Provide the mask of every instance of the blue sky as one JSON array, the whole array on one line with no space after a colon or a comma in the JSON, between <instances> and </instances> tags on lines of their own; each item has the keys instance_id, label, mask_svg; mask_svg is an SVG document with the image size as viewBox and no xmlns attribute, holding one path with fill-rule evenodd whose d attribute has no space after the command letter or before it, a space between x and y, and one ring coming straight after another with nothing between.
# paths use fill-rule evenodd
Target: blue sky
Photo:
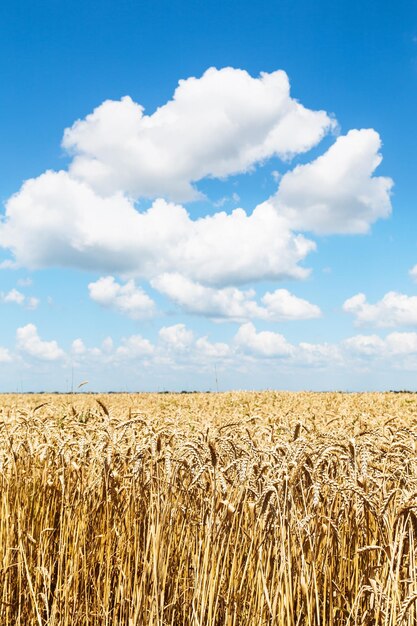
<instances>
[{"instance_id":1,"label":"blue sky","mask_svg":"<svg viewBox=\"0 0 417 626\"><path fill-rule=\"evenodd\" d=\"M415 210L417 195L416 159L417 11L416 3L332 2L220 2L46 1L38 3L17 0L0 3L0 190L2 203L0 229L0 391L67 390L86 379L90 390L133 390L258 388L359 390L417 388L417 237Z\"/></svg>"}]
</instances>

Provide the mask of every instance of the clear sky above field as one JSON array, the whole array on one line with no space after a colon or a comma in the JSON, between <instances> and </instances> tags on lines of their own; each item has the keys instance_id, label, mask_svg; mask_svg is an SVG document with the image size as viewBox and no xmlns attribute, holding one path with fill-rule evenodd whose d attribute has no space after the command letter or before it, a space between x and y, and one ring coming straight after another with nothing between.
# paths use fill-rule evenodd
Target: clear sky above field
<instances>
[{"instance_id":1,"label":"clear sky above field","mask_svg":"<svg viewBox=\"0 0 417 626\"><path fill-rule=\"evenodd\" d=\"M325 1L235 2L162 0L44 1L4 0L0 5L0 195L0 391L69 390L88 379L87 390L174 390L246 388L314 389L417 389L417 6L415 2Z\"/></svg>"}]
</instances>

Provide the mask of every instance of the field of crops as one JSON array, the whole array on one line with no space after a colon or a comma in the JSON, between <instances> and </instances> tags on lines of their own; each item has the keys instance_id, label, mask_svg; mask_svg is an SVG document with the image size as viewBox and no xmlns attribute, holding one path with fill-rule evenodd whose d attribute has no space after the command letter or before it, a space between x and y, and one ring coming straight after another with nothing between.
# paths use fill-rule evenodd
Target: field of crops
<instances>
[{"instance_id":1,"label":"field of crops","mask_svg":"<svg viewBox=\"0 0 417 626\"><path fill-rule=\"evenodd\" d=\"M417 394L222 393L220 394L56 395L0 395L0 625L5 626L91 626L96 625L151 626L374 625L417 625Z\"/></svg>"}]
</instances>

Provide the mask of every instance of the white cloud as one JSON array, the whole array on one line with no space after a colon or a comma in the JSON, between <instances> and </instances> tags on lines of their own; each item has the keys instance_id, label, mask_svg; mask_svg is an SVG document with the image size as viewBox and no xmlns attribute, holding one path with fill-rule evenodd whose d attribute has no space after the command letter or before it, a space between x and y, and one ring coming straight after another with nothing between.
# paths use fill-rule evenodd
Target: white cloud
<instances>
[{"instance_id":1,"label":"white cloud","mask_svg":"<svg viewBox=\"0 0 417 626\"><path fill-rule=\"evenodd\" d=\"M278 289L273 292L267 292L262 298L262 302L265 307L266 315L262 318L272 321L278 321L308 319L320 317L321 312L318 306L296 296L285 289Z\"/></svg>"},{"instance_id":2,"label":"white cloud","mask_svg":"<svg viewBox=\"0 0 417 626\"><path fill-rule=\"evenodd\" d=\"M384 295L382 299L374 304L368 303L365 294L359 293L345 301L343 305L343 310L355 316L355 323L359 325L372 324L379 327L406 326L417 326L417 296L410 296L392 291Z\"/></svg>"},{"instance_id":3,"label":"white cloud","mask_svg":"<svg viewBox=\"0 0 417 626\"><path fill-rule=\"evenodd\" d=\"M285 72L262 73L259 78L253 78L245 71L228 67L220 70L211 67L200 77L180 81L172 100L159 108L150 116L144 115L144 108L127 96L118 101L105 101L83 120L78 121L64 133L63 146L75 157L69 169L72 176L86 182L100 194L108 195L122 190L135 198L160 196L179 201L194 199L200 195L192 183L207 177L223 178L229 175L247 171L257 163L275 155L285 159L308 150L319 142L325 134L335 127L335 122L323 111L311 111L290 97L288 77Z\"/></svg>"},{"instance_id":4,"label":"white cloud","mask_svg":"<svg viewBox=\"0 0 417 626\"><path fill-rule=\"evenodd\" d=\"M75 366L91 366L108 365L117 367L137 362L148 367L154 366L160 373L160 367L170 368L174 370L180 368L203 368L214 360L218 362L229 361L236 351L229 344L221 342L212 342L205 336L195 337L194 333L183 324L175 324L175 325L162 327L159 332L157 341L154 343L140 335L132 335L122 339L120 345L115 345L112 338L108 337L101 343L100 347L91 347L87 348L83 340L79 338L72 342L71 352Z\"/></svg>"},{"instance_id":5,"label":"white cloud","mask_svg":"<svg viewBox=\"0 0 417 626\"><path fill-rule=\"evenodd\" d=\"M11 354L10 354L9 350L3 347L0 347L0 363L8 363L12 362L13 359Z\"/></svg>"},{"instance_id":6,"label":"white cloud","mask_svg":"<svg viewBox=\"0 0 417 626\"><path fill-rule=\"evenodd\" d=\"M281 288L257 297L255 290L237 288L255 282L306 278L310 271L302 265L317 245L300 232L329 233L366 233L373 222L390 214L391 178L373 176L381 160L379 135L373 130L353 130L338 139L322 156L283 175L272 172L278 186L277 193L250 213L238 208L229 213L219 210L205 217L192 218L184 207L160 198L189 201L199 196L198 182L207 177L222 178L251 169L275 155L284 160L308 150L335 128L335 123L325 111L309 111L290 96L287 74L281 71L254 78L242 70L210 68L202 77L180 81L172 100L149 115L129 97L103 103L94 112L65 131L63 144L73 157L67 171L47 172L24 183L19 192L7 200L4 218L0 218L0 247L8 248L13 258L2 262L0 267L70 267L123 277L124 283L106 275L88 285L91 300L138 320L155 315L155 303L134 280L145 280L188 313L243 322L257 319L270 322L320 317L319 307ZM313 363L337 358L339 350L326 344L289 344L282 335L268 331L257 332L253 324L242 324L233 346L212 343L205 337L196 338L182 324L160 330L158 347L139 335L126 339L116 350L112 344L88 350L80 339L73 342L72 353L78 357L150 358L177 350L194 354L228 355L236 349L253 355L286 357ZM358 323L372 322L382 327L416 323L417 299L392 293L374 306L358 295L345 302L344 309L355 315ZM36 308L40 302L15 290L0 295L0 301ZM53 342L42 342L33 328L31 354L54 354ZM157 198L149 209L140 211L134 201L141 197ZM219 203L240 201L238 195L220 197ZM417 278L417 266L409 273Z\"/></svg>"},{"instance_id":7,"label":"white cloud","mask_svg":"<svg viewBox=\"0 0 417 626\"><path fill-rule=\"evenodd\" d=\"M8 304L12 303L20 305L32 310L37 308L39 304L39 299L35 297L31 296L26 296L17 290L18 289L13 288L7 293L0 292L0 302Z\"/></svg>"},{"instance_id":8,"label":"white cloud","mask_svg":"<svg viewBox=\"0 0 417 626\"><path fill-rule=\"evenodd\" d=\"M32 279L28 277L24 278L22 278L17 281L17 284L22 287L27 287L32 285Z\"/></svg>"},{"instance_id":9,"label":"white cloud","mask_svg":"<svg viewBox=\"0 0 417 626\"><path fill-rule=\"evenodd\" d=\"M358 335L342 341L342 345L350 352L369 357L374 357L387 358L395 356L401 356L417 354L417 333L413 332L393 332L382 338L376 335Z\"/></svg>"},{"instance_id":10,"label":"white cloud","mask_svg":"<svg viewBox=\"0 0 417 626\"><path fill-rule=\"evenodd\" d=\"M350 337L337 344L300 342L299 344L292 344L281 334L269 331L263 331L257 332L255 326L251 323L244 323L239 329L234 339L235 358L239 358L239 353L247 354L259 358L277 358L289 366L298 367L346 367L355 369L357 363L364 360L382 364L387 363L391 366L417 369L417 332L393 332L382 338L375 334L369 335L358 335Z\"/></svg>"},{"instance_id":11,"label":"white cloud","mask_svg":"<svg viewBox=\"0 0 417 626\"><path fill-rule=\"evenodd\" d=\"M186 327L183 323L178 324L167 327L162 327L159 332L159 337L166 346L172 349L181 351L189 348L193 342L194 338L194 333Z\"/></svg>"},{"instance_id":12,"label":"white cloud","mask_svg":"<svg viewBox=\"0 0 417 626\"><path fill-rule=\"evenodd\" d=\"M409 272L410 275L413 280L417 281L417 265L416 265L412 267Z\"/></svg>"},{"instance_id":13,"label":"white cloud","mask_svg":"<svg viewBox=\"0 0 417 626\"><path fill-rule=\"evenodd\" d=\"M331 366L335 364L342 364L343 360L339 345L336 345L327 343L319 344L315 344L307 342L302 342L297 346L296 359L298 364L308 366L316 365L317 366Z\"/></svg>"},{"instance_id":14,"label":"white cloud","mask_svg":"<svg viewBox=\"0 0 417 626\"><path fill-rule=\"evenodd\" d=\"M417 333L413 332L394 332L389 334L386 338L386 344L390 353L396 355L417 354Z\"/></svg>"},{"instance_id":15,"label":"white cloud","mask_svg":"<svg viewBox=\"0 0 417 626\"><path fill-rule=\"evenodd\" d=\"M343 359L339 345L302 342L298 344L292 344L281 334L269 331L263 331L257 332L255 327L251 322L241 325L234 339L234 343L238 350L260 358L278 358L285 361L289 364L295 366L320 366L339 365L343 363Z\"/></svg>"},{"instance_id":16,"label":"white cloud","mask_svg":"<svg viewBox=\"0 0 417 626\"><path fill-rule=\"evenodd\" d=\"M102 343L102 351L105 353L111 353L113 349L114 345L113 339L109 336L105 338Z\"/></svg>"},{"instance_id":17,"label":"white cloud","mask_svg":"<svg viewBox=\"0 0 417 626\"><path fill-rule=\"evenodd\" d=\"M206 336L196 339L195 345L197 352L202 355L210 358L214 358L218 359L228 357L231 353L231 349L229 345L223 342L216 342L214 343L210 342Z\"/></svg>"},{"instance_id":18,"label":"white cloud","mask_svg":"<svg viewBox=\"0 0 417 626\"><path fill-rule=\"evenodd\" d=\"M155 313L155 303L141 288L136 286L134 280L130 280L123 285L116 282L113 276L99 278L96 282L91 282L88 286L90 298L102 306L107 308L111 308L136 320L152 317Z\"/></svg>"},{"instance_id":19,"label":"white cloud","mask_svg":"<svg viewBox=\"0 0 417 626\"><path fill-rule=\"evenodd\" d=\"M148 339L146 339L139 335L132 335L122 341L122 345L116 349L115 354L117 358L128 359L132 359L148 357L152 356L154 352L154 347Z\"/></svg>"},{"instance_id":20,"label":"white cloud","mask_svg":"<svg viewBox=\"0 0 417 626\"><path fill-rule=\"evenodd\" d=\"M145 212L139 213L128 199L120 194L107 198L98 197L86 184L72 180L66 172L47 172L38 178L26 182L19 193L12 197L6 204L6 219L0 225L0 245L10 248L19 265L35 268L60 266L133 275L149 279L167 271L180 273L194 280L212 284L233 284L265 279L300 278L307 276L309 272L299 264L316 245L301 235L294 235L289 229L285 219L279 216L270 204L262 203L249 215L242 209L236 209L231 213L219 212L193 221L183 207L158 200Z\"/></svg>"},{"instance_id":21,"label":"white cloud","mask_svg":"<svg viewBox=\"0 0 417 626\"><path fill-rule=\"evenodd\" d=\"M277 155L284 159L306 151L318 143L325 134L335 128L335 122L323 111L310 111L289 96L288 75L280 71L254 78L243 70L210 68L202 77L180 81L172 100L147 117L142 107L126 97L119 101L106 101L91 114L65 131L63 145L73 156L68 171L46 172L37 178L26 181L19 191L7 201L5 216L0 221L0 246L9 249L13 258L2 262L1 267L68 267L151 280L165 273L177 273L204 286L234 286L255 281L306 277L310 271L300 265L317 245L296 231L312 231L318 233L364 233L376 219L387 216L391 209L389 194L393 181L372 175L381 160L379 135L374 130L353 130L338 139L322 156L285 174L280 180L277 194L248 213L239 207L230 213L219 211L205 217L193 219L182 206L164 201L161 197L190 200L199 195L194 184L207 177L222 178L238 172L248 172L257 164ZM114 306L131 315L140 315L135 304L121 304L125 295L118 292L114 297ZM138 211L134 200L142 196L158 198L147 211Z\"/></svg>"},{"instance_id":22,"label":"white cloud","mask_svg":"<svg viewBox=\"0 0 417 626\"><path fill-rule=\"evenodd\" d=\"M38 359L49 361L55 361L64 358L65 354L55 340L51 341L44 341L39 337L37 329L34 324L28 324L25 326L18 328L16 332L17 348L22 352Z\"/></svg>"},{"instance_id":23,"label":"white cloud","mask_svg":"<svg viewBox=\"0 0 417 626\"><path fill-rule=\"evenodd\" d=\"M120 353L116 356L113 341L111 337L106 337L102 342L100 347L96 347L88 348L83 340L80 338L75 339L71 345L71 349L72 363L76 365L82 362L91 361L95 363L106 363L117 360L124 356L127 360L140 355L137 349L135 351L129 350L129 346L126 346L126 339L122 341ZM137 345L137 336L134 336L132 343Z\"/></svg>"},{"instance_id":24,"label":"white cloud","mask_svg":"<svg viewBox=\"0 0 417 626\"><path fill-rule=\"evenodd\" d=\"M25 302L25 297L22 293L15 289L11 289L8 293L3 294L2 292L1 296L1 300L5 303L13 303L21 305Z\"/></svg>"},{"instance_id":25,"label":"white cloud","mask_svg":"<svg viewBox=\"0 0 417 626\"><path fill-rule=\"evenodd\" d=\"M257 368L282 367L287 374L293 371L295 375L302 368L343 368L350 372L354 372L363 367L386 367L400 369L417 370L417 332L392 332L383 338L376 335L356 335L334 344L301 342L293 345L280 333L269 331L257 331L254 325L249 322L241 325L234 337L228 343L212 341L206 336L198 336L183 324L162 327L155 342L137 334L126 337L116 346L109 336L97 347L87 347L81 338L75 339L70 348L71 360L75 367L91 368L144 366L158 375L172 373L178 370L211 371L214 362L237 371L241 368L254 372ZM17 330L16 348L24 355L51 362L64 358L65 354L55 341L41 341L35 325L29 324ZM8 350L0 348L0 362L9 362L14 359Z\"/></svg>"},{"instance_id":26,"label":"white cloud","mask_svg":"<svg viewBox=\"0 0 417 626\"><path fill-rule=\"evenodd\" d=\"M26 298L26 306L31 310L32 310L36 309L39 305L40 300L36 297L31 296Z\"/></svg>"},{"instance_id":27,"label":"white cloud","mask_svg":"<svg viewBox=\"0 0 417 626\"><path fill-rule=\"evenodd\" d=\"M279 289L273 292L268 292L261 298L262 306L254 300L255 290L241 290L235 287L216 289L199 284L179 274L167 273L158 276L151 281L153 287L171 299L187 313L202 315L216 319L227 319L240 321L257 318L272 321L303 319L318 317L321 313L319 307L295 296L285 289Z\"/></svg>"},{"instance_id":28,"label":"white cloud","mask_svg":"<svg viewBox=\"0 0 417 626\"><path fill-rule=\"evenodd\" d=\"M167 296L188 313L197 314L215 318L243 319L255 317L259 317L262 310L253 300L255 292L251 290L243 291L233 287L228 287L221 289L206 287L179 274L165 273L152 280L151 285L160 292Z\"/></svg>"},{"instance_id":29,"label":"white cloud","mask_svg":"<svg viewBox=\"0 0 417 626\"><path fill-rule=\"evenodd\" d=\"M366 356L373 356L380 355L384 352L385 346L384 340L374 334L372 335L358 335L344 340L343 345L350 352Z\"/></svg>"},{"instance_id":30,"label":"white cloud","mask_svg":"<svg viewBox=\"0 0 417 626\"><path fill-rule=\"evenodd\" d=\"M236 206L240 201L240 197L235 191L230 197L228 196L224 196L220 198L214 202L213 203L214 208L218 209L221 208L228 203L232 203Z\"/></svg>"},{"instance_id":31,"label":"white cloud","mask_svg":"<svg viewBox=\"0 0 417 626\"><path fill-rule=\"evenodd\" d=\"M87 349L82 339L78 338L72 342L71 348L71 352L76 356L79 356L85 354Z\"/></svg>"},{"instance_id":32,"label":"white cloud","mask_svg":"<svg viewBox=\"0 0 417 626\"><path fill-rule=\"evenodd\" d=\"M290 224L295 230L310 231L320 234L341 233L367 233L370 225L380 218L386 218L391 213L390 193L393 183L390 178L371 176L382 160L380 153L381 141L378 133L372 129L350 130L347 135L338 137L336 141L325 153L307 165L300 165L282 177L277 194L273 200L278 211L289 219Z\"/></svg>"},{"instance_id":33,"label":"white cloud","mask_svg":"<svg viewBox=\"0 0 417 626\"><path fill-rule=\"evenodd\" d=\"M104 350L104 341L100 348L85 348L84 343L76 356L79 362L101 364L120 365L137 361L148 366L169 368L165 371L188 368L204 368L214 361L224 363L229 367L238 368L243 364L251 363L252 368L266 360L275 362L297 371L301 368L317 367L323 369L335 367L347 368L353 372L362 363L386 364L393 367L417 369L417 333L397 332L390 333L384 338L374 334L353 336L334 344L301 342L297 344L290 343L282 334L270 331L257 331L254 325L249 322L241 325L234 337L229 343L221 342L211 342L207 336L197 336L183 324L162 327L159 332L158 341L154 344L140 335L133 335L123 339L119 346L114 346L110 337L105 340L109 345Z\"/></svg>"},{"instance_id":34,"label":"white cloud","mask_svg":"<svg viewBox=\"0 0 417 626\"><path fill-rule=\"evenodd\" d=\"M227 359L233 355L233 351L228 344L221 342L210 342L207 336L195 337L194 333L183 324L181 323L170 326L161 328L159 332L159 344L157 348L157 355L159 362L164 363L171 362L174 368L178 364L189 366L203 366L205 362L213 359L220 360ZM174 361L169 361L170 357L174 357Z\"/></svg>"},{"instance_id":35,"label":"white cloud","mask_svg":"<svg viewBox=\"0 0 417 626\"><path fill-rule=\"evenodd\" d=\"M265 331L257 332L255 326L249 322L241 326L235 336L235 344L244 351L258 356L269 357L287 357L294 353L294 348L281 334L269 331Z\"/></svg>"}]
</instances>

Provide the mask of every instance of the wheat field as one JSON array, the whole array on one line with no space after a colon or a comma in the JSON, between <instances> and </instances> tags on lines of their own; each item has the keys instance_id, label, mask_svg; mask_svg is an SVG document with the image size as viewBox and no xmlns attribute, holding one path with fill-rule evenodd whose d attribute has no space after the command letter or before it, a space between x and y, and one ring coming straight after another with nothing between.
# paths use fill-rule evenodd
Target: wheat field
<instances>
[{"instance_id":1,"label":"wheat field","mask_svg":"<svg viewBox=\"0 0 417 626\"><path fill-rule=\"evenodd\" d=\"M357 394L328 393L238 392L214 394L0 395L0 625L5 626L150 625L154 626L383 625L417 624L417 396L405 393Z\"/></svg>"}]
</instances>

